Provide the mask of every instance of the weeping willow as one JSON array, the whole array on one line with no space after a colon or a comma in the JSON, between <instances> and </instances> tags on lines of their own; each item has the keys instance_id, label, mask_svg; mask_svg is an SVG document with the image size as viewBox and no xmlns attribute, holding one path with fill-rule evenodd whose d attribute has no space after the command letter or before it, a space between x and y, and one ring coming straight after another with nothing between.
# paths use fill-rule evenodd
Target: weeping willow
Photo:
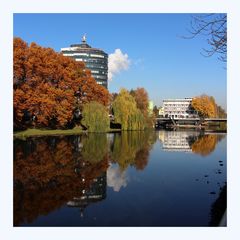
<instances>
[{"instance_id":1,"label":"weeping willow","mask_svg":"<svg viewBox=\"0 0 240 240\"><path fill-rule=\"evenodd\" d=\"M144 116L138 108L135 100L126 89L122 89L117 97L113 103L114 120L116 124L117 123L121 124L121 129L124 130L142 130L144 129L146 125Z\"/></svg>"},{"instance_id":2,"label":"weeping willow","mask_svg":"<svg viewBox=\"0 0 240 240\"><path fill-rule=\"evenodd\" d=\"M86 104L85 104L83 109L82 116L83 116L82 123L85 127L86 126L89 132L107 132L105 131L109 130L110 124L110 122L107 109L101 104L97 102L91 102Z\"/></svg>"}]
</instances>

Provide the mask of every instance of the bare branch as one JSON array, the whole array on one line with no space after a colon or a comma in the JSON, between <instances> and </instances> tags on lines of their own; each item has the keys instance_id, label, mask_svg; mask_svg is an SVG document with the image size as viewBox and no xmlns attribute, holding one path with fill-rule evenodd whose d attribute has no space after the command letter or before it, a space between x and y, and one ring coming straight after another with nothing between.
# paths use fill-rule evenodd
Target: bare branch
<instances>
[{"instance_id":1,"label":"bare branch","mask_svg":"<svg viewBox=\"0 0 240 240\"><path fill-rule=\"evenodd\" d=\"M188 36L184 36L181 38L188 39L192 39L200 35L206 36L206 40L209 45L208 49L203 48L203 53L201 53L203 56L208 57L213 56L215 53L219 55L218 59L224 62L228 61L227 60L227 15L225 14L216 14L213 13L209 14L193 15L192 17L191 24L190 22L191 28L187 31L191 34Z\"/></svg>"}]
</instances>

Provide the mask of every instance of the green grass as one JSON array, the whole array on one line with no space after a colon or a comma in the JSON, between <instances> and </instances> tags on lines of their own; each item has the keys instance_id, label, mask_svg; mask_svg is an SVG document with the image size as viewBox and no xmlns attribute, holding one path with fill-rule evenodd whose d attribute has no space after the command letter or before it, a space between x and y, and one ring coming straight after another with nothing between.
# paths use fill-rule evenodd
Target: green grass
<instances>
[{"instance_id":1,"label":"green grass","mask_svg":"<svg viewBox=\"0 0 240 240\"><path fill-rule=\"evenodd\" d=\"M65 130L56 130L38 129L28 129L24 131L15 132L14 134L14 138L25 139L29 137L38 136L42 136L59 135L77 135L79 134L89 132L78 127L74 127L76 128ZM116 132L121 131L121 129L110 129L106 132Z\"/></svg>"},{"instance_id":2,"label":"green grass","mask_svg":"<svg viewBox=\"0 0 240 240\"><path fill-rule=\"evenodd\" d=\"M16 132L14 134L14 138L19 138L24 139L28 137L35 136L40 136L57 135L70 135L79 134L85 132L85 131L80 128L73 128L75 129L61 130L56 130L38 129L28 129L24 131Z\"/></svg>"}]
</instances>

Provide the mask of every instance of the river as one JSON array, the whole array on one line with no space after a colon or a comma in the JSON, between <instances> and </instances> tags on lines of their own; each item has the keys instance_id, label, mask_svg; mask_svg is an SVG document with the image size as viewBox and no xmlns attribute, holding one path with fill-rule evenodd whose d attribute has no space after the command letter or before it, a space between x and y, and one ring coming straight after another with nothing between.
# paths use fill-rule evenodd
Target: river
<instances>
[{"instance_id":1,"label":"river","mask_svg":"<svg viewBox=\"0 0 240 240\"><path fill-rule=\"evenodd\" d=\"M194 131L131 131L129 132L100 134L92 133L75 136L62 136L34 137L23 140L14 140L14 226L214 226L218 225L222 214L226 207L226 143L227 139L226 134L212 133L205 133Z\"/></svg>"}]
</instances>

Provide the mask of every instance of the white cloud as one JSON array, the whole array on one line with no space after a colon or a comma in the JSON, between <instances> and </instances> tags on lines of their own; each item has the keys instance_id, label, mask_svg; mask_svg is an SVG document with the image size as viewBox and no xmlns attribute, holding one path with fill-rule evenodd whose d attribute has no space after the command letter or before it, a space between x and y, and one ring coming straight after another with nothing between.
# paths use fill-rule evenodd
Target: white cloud
<instances>
[{"instance_id":1,"label":"white cloud","mask_svg":"<svg viewBox=\"0 0 240 240\"><path fill-rule=\"evenodd\" d=\"M114 53L110 54L108 60L108 79L111 81L115 75L119 73L124 70L127 70L129 67L130 63L130 59L129 59L127 54L125 53L124 55L120 49L116 49Z\"/></svg>"},{"instance_id":2,"label":"white cloud","mask_svg":"<svg viewBox=\"0 0 240 240\"><path fill-rule=\"evenodd\" d=\"M126 172L122 172L119 168L118 166L112 164L108 167L107 174L107 184L108 186L113 188L115 190L113 191L120 192L118 191L122 188L120 187L125 187L127 186L128 178L126 174Z\"/></svg>"}]
</instances>

